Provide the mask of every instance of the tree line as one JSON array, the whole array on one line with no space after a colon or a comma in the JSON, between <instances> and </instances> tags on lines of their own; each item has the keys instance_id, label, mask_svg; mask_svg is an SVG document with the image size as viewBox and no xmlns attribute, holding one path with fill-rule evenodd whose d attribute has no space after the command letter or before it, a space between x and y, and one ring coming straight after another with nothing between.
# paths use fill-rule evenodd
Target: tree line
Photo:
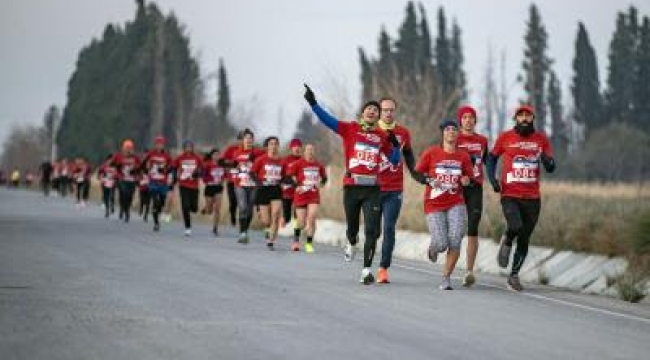
<instances>
[{"instance_id":1,"label":"tree line","mask_svg":"<svg viewBox=\"0 0 650 360\"><path fill-rule=\"evenodd\" d=\"M115 151L124 138L131 138L139 148L147 147L157 135L165 135L171 148L179 147L184 138L191 138L200 143L212 144L232 137L235 130L229 121L230 93L224 62L220 61L218 73L218 93L215 101L206 100L206 78L202 78L198 62L191 54L190 41L183 26L173 14L164 15L153 2L145 4L144 0L136 0L137 7L134 19L123 25L107 24L100 39L94 39L80 51L76 68L69 81L67 99L56 137L58 156L66 157L83 156L96 163L108 152Z\"/></svg>"}]
</instances>

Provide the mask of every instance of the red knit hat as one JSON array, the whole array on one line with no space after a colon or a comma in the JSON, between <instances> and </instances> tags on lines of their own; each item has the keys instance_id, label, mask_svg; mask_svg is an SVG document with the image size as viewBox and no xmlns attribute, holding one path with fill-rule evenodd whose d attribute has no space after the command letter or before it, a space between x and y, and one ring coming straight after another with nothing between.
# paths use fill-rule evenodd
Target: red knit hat
<instances>
[{"instance_id":1,"label":"red knit hat","mask_svg":"<svg viewBox=\"0 0 650 360\"><path fill-rule=\"evenodd\" d=\"M303 145L301 140L296 138L295 138L291 140L289 144L289 148L300 147L304 146Z\"/></svg>"},{"instance_id":2,"label":"red knit hat","mask_svg":"<svg viewBox=\"0 0 650 360\"><path fill-rule=\"evenodd\" d=\"M457 120L460 124L463 115L467 113L468 113L472 114L475 119L477 119L477 115L476 110L472 107L468 105L466 105L461 107L460 107L457 112Z\"/></svg>"}]
</instances>

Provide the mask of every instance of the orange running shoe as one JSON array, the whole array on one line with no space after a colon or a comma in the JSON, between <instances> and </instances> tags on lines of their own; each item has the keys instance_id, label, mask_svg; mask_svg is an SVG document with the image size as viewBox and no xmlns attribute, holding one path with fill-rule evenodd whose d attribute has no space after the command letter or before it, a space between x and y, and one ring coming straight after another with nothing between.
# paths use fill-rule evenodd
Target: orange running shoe
<instances>
[{"instance_id":1,"label":"orange running shoe","mask_svg":"<svg viewBox=\"0 0 650 360\"><path fill-rule=\"evenodd\" d=\"M388 270L385 268L379 268L377 276L377 283L382 284L386 284L390 283L388 275Z\"/></svg>"},{"instance_id":2,"label":"orange running shoe","mask_svg":"<svg viewBox=\"0 0 650 360\"><path fill-rule=\"evenodd\" d=\"M296 252L300 251L300 247L299 242L295 241L292 243L291 250L295 252Z\"/></svg>"}]
</instances>

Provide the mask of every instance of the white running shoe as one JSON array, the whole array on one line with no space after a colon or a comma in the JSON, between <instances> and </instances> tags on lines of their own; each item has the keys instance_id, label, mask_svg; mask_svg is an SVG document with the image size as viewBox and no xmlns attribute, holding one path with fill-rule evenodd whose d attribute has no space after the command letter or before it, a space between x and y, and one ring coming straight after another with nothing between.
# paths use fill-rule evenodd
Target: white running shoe
<instances>
[{"instance_id":1,"label":"white running shoe","mask_svg":"<svg viewBox=\"0 0 650 360\"><path fill-rule=\"evenodd\" d=\"M368 285L373 284L375 280L374 277L370 268L363 268L362 271L360 281L361 284Z\"/></svg>"},{"instance_id":2,"label":"white running shoe","mask_svg":"<svg viewBox=\"0 0 650 360\"><path fill-rule=\"evenodd\" d=\"M448 276L444 276L443 275L441 284L439 285L439 289L444 290L453 290L451 283L450 277Z\"/></svg>"},{"instance_id":3,"label":"white running shoe","mask_svg":"<svg viewBox=\"0 0 650 360\"><path fill-rule=\"evenodd\" d=\"M186 229L184 233L185 238L186 237L190 237L191 235L191 229Z\"/></svg>"},{"instance_id":4,"label":"white running shoe","mask_svg":"<svg viewBox=\"0 0 650 360\"><path fill-rule=\"evenodd\" d=\"M353 261L356 253L356 247L353 245L349 243L345 246L345 250L344 259L346 262L349 262Z\"/></svg>"}]
</instances>

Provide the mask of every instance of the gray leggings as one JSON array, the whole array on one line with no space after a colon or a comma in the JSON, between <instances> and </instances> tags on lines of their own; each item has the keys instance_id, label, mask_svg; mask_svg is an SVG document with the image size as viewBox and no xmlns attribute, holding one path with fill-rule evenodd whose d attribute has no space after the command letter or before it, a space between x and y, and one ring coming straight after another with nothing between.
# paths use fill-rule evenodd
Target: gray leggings
<instances>
[{"instance_id":1,"label":"gray leggings","mask_svg":"<svg viewBox=\"0 0 650 360\"><path fill-rule=\"evenodd\" d=\"M240 232L247 232L253 217L254 205L256 193L256 187L235 187L235 191L237 200L237 204L239 212L239 216Z\"/></svg>"},{"instance_id":2,"label":"gray leggings","mask_svg":"<svg viewBox=\"0 0 650 360\"><path fill-rule=\"evenodd\" d=\"M434 212L426 215L429 232L431 236L431 242L430 247L435 247L439 253L447 251L447 249L452 250L459 251L461 247L461 243L467 228L467 214L465 205L461 204L453 207L445 211Z\"/></svg>"}]
</instances>

